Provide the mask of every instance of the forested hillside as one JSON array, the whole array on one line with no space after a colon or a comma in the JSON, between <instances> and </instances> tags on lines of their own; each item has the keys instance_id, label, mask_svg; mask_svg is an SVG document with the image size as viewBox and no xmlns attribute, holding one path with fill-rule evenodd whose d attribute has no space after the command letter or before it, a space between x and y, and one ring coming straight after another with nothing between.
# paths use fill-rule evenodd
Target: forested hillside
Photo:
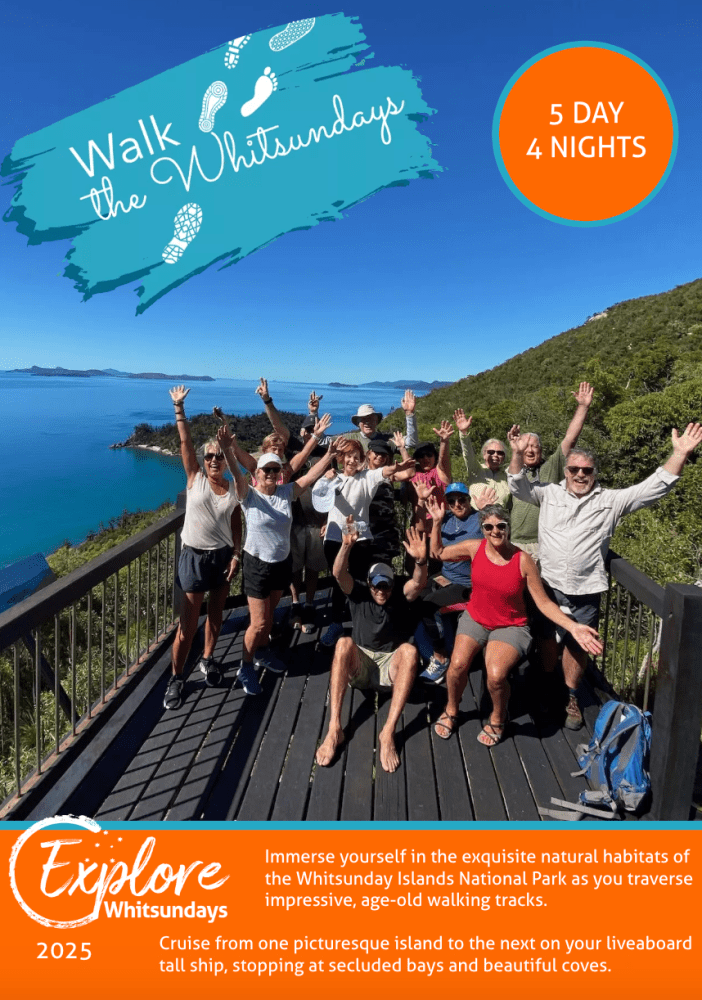
<instances>
[{"instance_id":1,"label":"forested hillside","mask_svg":"<svg viewBox=\"0 0 702 1000\"><path fill-rule=\"evenodd\" d=\"M645 478L671 452L670 428L683 429L690 420L702 420L702 279L664 293L616 304L579 327L560 334L490 370L469 377L417 400L420 440L436 439L431 429L458 407L473 415L472 437L478 448L489 435L504 438L513 422L541 434L546 454L558 446L574 410L571 393L583 379L592 382L597 392L580 443L598 453L603 485L623 487ZM695 456L672 494L655 507L628 517L619 528L612 547L659 581L691 582L702 577L702 455ZM464 472L457 435L453 438L454 474L460 477ZM393 412L383 426L403 426L402 411Z\"/></svg>"}]
</instances>

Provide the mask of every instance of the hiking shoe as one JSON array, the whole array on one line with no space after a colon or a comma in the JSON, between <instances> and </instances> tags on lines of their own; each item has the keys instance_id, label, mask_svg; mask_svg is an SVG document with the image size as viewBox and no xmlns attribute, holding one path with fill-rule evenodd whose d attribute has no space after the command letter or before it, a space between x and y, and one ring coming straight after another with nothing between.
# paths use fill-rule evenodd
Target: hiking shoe
<instances>
[{"instance_id":1,"label":"hiking shoe","mask_svg":"<svg viewBox=\"0 0 702 1000\"><path fill-rule=\"evenodd\" d=\"M566 709L566 714L565 727L571 730L579 730L583 725L583 716L576 696L571 693Z\"/></svg>"},{"instance_id":2,"label":"hiking shoe","mask_svg":"<svg viewBox=\"0 0 702 1000\"><path fill-rule=\"evenodd\" d=\"M207 687L216 687L221 683L222 677L220 666L214 661L212 657L207 658L203 657L200 661L199 666L200 671L205 675L205 682Z\"/></svg>"},{"instance_id":3,"label":"hiking shoe","mask_svg":"<svg viewBox=\"0 0 702 1000\"><path fill-rule=\"evenodd\" d=\"M301 630L303 623L303 609L301 604L297 603L293 603L291 606L288 618L288 625L295 630Z\"/></svg>"},{"instance_id":4,"label":"hiking shoe","mask_svg":"<svg viewBox=\"0 0 702 1000\"><path fill-rule=\"evenodd\" d=\"M254 667L252 663L246 663L242 662L237 676L246 694L252 696L261 694L261 689Z\"/></svg>"},{"instance_id":5,"label":"hiking shoe","mask_svg":"<svg viewBox=\"0 0 702 1000\"><path fill-rule=\"evenodd\" d=\"M258 648L254 654L254 664L259 667L263 667L275 674L281 674L286 670L286 666L273 652L270 646Z\"/></svg>"},{"instance_id":6,"label":"hiking shoe","mask_svg":"<svg viewBox=\"0 0 702 1000\"><path fill-rule=\"evenodd\" d=\"M326 633L320 640L321 645L328 648L332 648L343 634L344 630L342 623L332 623L327 629Z\"/></svg>"},{"instance_id":7,"label":"hiking shoe","mask_svg":"<svg viewBox=\"0 0 702 1000\"><path fill-rule=\"evenodd\" d=\"M450 662L448 658L445 662L441 662L434 654L430 658L429 663L425 670L420 673L419 677L426 681L437 684L442 681L448 669Z\"/></svg>"},{"instance_id":8,"label":"hiking shoe","mask_svg":"<svg viewBox=\"0 0 702 1000\"><path fill-rule=\"evenodd\" d=\"M172 675L169 680L164 698L163 705L164 709L173 710L180 708L183 702L183 695L184 681L181 675Z\"/></svg>"}]
</instances>

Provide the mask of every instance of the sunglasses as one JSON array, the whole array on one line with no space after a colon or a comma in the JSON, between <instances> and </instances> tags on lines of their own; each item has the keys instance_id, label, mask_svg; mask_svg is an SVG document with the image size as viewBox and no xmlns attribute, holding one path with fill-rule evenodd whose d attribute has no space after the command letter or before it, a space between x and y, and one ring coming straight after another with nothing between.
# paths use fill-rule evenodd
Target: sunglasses
<instances>
[{"instance_id":1,"label":"sunglasses","mask_svg":"<svg viewBox=\"0 0 702 1000\"><path fill-rule=\"evenodd\" d=\"M204 455L204 459L206 462L210 462L214 460L220 461L224 460L224 455L221 451L217 453L208 453Z\"/></svg>"},{"instance_id":2,"label":"sunglasses","mask_svg":"<svg viewBox=\"0 0 702 1000\"><path fill-rule=\"evenodd\" d=\"M280 470L280 466L266 466L268 467L263 467L261 471L268 475L271 474L277 474Z\"/></svg>"},{"instance_id":3,"label":"sunglasses","mask_svg":"<svg viewBox=\"0 0 702 1000\"><path fill-rule=\"evenodd\" d=\"M499 530L503 532L507 531L509 525L505 522L499 522L495 524L483 524L482 527L485 532L491 533L495 530Z\"/></svg>"},{"instance_id":4,"label":"sunglasses","mask_svg":"<svg viewBox=\"0 0 702 1000\"><path fill-rule=\"evenodd\" d=\"M501 450L493 450L487 449L486 452L487 455L492 455L503 456L504 458L505 452Z\"/></svg>"},{"instance_id":5,"label":"sunglasses","mask_svg":"<svg viewBox=\"0 0 702 1000\"><path fill-rule=\"evenodd\" d=\"M575 475L581 472L588 477L594 473L594 467L590 466L580 467L582 466L566 466L566 471L572 475Z\"/></svg>"},{"instance_id":6,"label":"sunglasses","mask_svg":"<svg viewBox=\"0 0 702 1000\"><path fill-rule=\"evenodd\" d=\"M446 501L449 506L454 506L452 505L459 504L464 505L469 503L469 497L465 495L459 494L453 494L446 497Z\"/></svg>"},{"instance_id":7,"label":"sunglasses","mask_svg":"<svg viewBox=\"0 0 702 1000\"><path fill-rule=\"evenodd\" d=\"M390 584L385 582L375 585L371 584L371 589L375 590L380 591L390 592L392 588Z\"/></svg>"}]
</instances>

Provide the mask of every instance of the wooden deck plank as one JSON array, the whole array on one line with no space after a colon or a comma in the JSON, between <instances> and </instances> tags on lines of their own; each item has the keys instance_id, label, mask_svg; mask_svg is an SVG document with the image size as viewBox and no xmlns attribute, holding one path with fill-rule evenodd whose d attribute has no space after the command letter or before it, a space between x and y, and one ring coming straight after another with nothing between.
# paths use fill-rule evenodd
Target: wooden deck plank
<instances>
[{"instance_id":1,"label":"wooden deck plank","mask_svg":"<svg viewBox=\"0 0 702 1000\"><path fill-rule=\"evenodd\" d=\"M335 759L329 766L321 767L315 764L313 769L312 782L306 817L307 821L336 821L339 817L342 787L346 768L347 749L348 743L345 743L338 753ZM350 690L344 698L341 713L341 723L348 738L348 725L352 699ZM329 708L326 704L320 735L323 740L328 723Z\"/></svg>"},{"instance_id":2,"label":"wooden deck plank","mask_svg":"<svg viewBox=\"0 0 702 1000\"><path fill-rule=\"evenodd\" d=\"M411 821L438 821L439 813L430 731L427 721L428 714L425 687L421 682L410 696L403 713L404 728L402 734L401 767L405 767L407 796L407 819Z\"/></svg>"},{"instance_id":3,"label":"wooden deck plank","mask_svg":"<svg viewBox=\"0 0 702 1000\"><path fill-rule=\"evenodd\" d=\"M440 816L442 820L460 821L475 819L460 743L455 731L448 740L436 735L435 724L442 713L446 702L446 694L443 688L432 693L429 715L431 720L430 731L434 762Z\"/></svg>"},{"instance_id":4,"label":"wooden deck plank","mask_svg":"<svg viewBox=\"0 0 702 1000\"><path fill-rule=\"evenodd\" d=\"M311 674L307 679L299 715L295 728L290 749L280 782L272 815L273 820L302 821L305 817L310 789L312 768L324 716L325 697L328 681L326 673Z\"/></svg>"},{"instance_id":5,"label":"wooden deck plank","mask_svg":"<svg viewBox=\"0 0 702 1000\"><path fill-rule=\"evenodd\" d=\"M483 727L483 717L479 702L482 696L483 686L482 676L480 672L471 671L461 704L462 717L458 735L462 748L470 794L473 804L474 818L479 821L503 821L508 818L499 782L490 750L478 742L477 738Z\"/></svg>"},{"instance_id":6,"label":"wooden deck plank","mask_svg":"<svg viewBox=\"0 0 702 1000\"><path fill-rule=\"evenodd\" d=\"M354 689L351 693L351 707L349 721L346 730L348 745L346 757L346 770L341 803L341 820L352 821L372 821L373 793L373 771L375 764L374 754L376 725L375 710L375 692L365 693Z\"/></svg>"},{"instance_id":7,"label":"wooden deck plank","mask_svg":"<svg viewBox=\"0 0 702 1000\"><path fill-rule=\"evenodd\" d=\"M394 773L385 772L380 762L380 747L376 737L377 748L375 760L374 805L374 821L407 821L406 768L402 762ZM378 696L380 701L377 717L377 733L383 729L387 721L392 696L390 692ZM401 715L396 734L396 745L402 753L404 742L401 735L404 720Z\"/></svg>"}]
</instances>

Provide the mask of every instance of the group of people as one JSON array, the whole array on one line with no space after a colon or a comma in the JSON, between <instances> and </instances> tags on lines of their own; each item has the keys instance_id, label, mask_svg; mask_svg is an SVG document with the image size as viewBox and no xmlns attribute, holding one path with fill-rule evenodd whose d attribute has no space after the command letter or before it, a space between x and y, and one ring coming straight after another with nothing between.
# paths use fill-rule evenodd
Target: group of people
<instances>
[{"instance_id":1,"label":"group of people","mask_svg":"<svg viewBox=\"0 0 702 1000\"><path fill-rule=\"evenodd\" d=\"M656 502L672 488L702 437L702 425L691 422L682 434L672 430L672 455L640 485L611 491L598 484L596 457L576 445L593 398L593 387L583 381L575 394L576 410L558 449L545 459L538 435L513 426L506 435L511 457L502 441L492 437L483 444L479 463L470 436L471 418L460 409L453 414L465 464L465 481L453 478L450 448L454 425L446 419L434 430L439 443L417 441L414 394L406 391L401 404L406 416L406 434L378 431L383 414L364 404L351 419L359 431L333 439L326 434L332 417L318 415L321 397L312 392L299 438L283 424L263 378L258 389L273 427L257 459L239 446L222 413L218 436L204 445L204 471L199 466L184 413L185 386L171 389L187 482L187 501L178 579L184 598L164 707L174 710L183 702L183 669L196 629L204 593L209 591L204 650L198 666L209 686L221 682L221 670L213 656L230 581L240 565L244 510L243 588L251 612L237 678L249 696L261 693L256 666L281 674L286 667L269 646L274 611L287 588L292 592L291 625L310 631L315 628L313 597L319 572L327 565L334 580L330 623L319 641L334 651L330 677L329 728L315 756L320 767L331 764L344 740L340 709L348 686L392 691L388 719L378 736L380 765L390 773L400 765L394 731L417 675L434 684L446 679L447 702L433 728L438 738L449 739L459 724L459 707L472 662L482 649L492 710L478 738L488 748L503 740L508 719L509 673L536 640L545 678L554 678L560 649L567 691L565 725L576 730L583 722L578 692L588 658L603 651L597 631L600 596L608 587L604 561L613 532L622 516ZM412 505L412 519L403 541L395 517L394 482L402 482ZM408 579L392 566L403 545ZM352 623L350 636L343 627L348 616Z\"/></svg>"}]
</instances>

